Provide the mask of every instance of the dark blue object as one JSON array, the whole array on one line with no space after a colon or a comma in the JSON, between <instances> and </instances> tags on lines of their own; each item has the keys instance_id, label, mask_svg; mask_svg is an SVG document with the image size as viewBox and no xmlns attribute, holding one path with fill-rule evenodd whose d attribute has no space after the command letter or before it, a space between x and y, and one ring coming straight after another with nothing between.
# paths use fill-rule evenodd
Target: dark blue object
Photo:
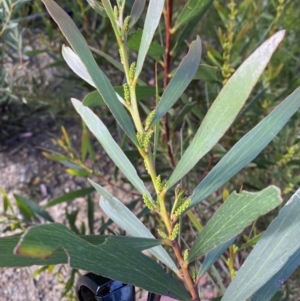
<instances>
[{"instance_id":1,"label":"dark blue object","mask_svg":"<svg viewBox=\"0 0 300 301\"><path fill-rule=\"evenodd\" d=\"M112 280L99 275L89 273L80 277L76 285L76 290L77 298L81 301L135 301L135 287L132 285L124 284L118 281Z\"/></svg>"}]
</instances>

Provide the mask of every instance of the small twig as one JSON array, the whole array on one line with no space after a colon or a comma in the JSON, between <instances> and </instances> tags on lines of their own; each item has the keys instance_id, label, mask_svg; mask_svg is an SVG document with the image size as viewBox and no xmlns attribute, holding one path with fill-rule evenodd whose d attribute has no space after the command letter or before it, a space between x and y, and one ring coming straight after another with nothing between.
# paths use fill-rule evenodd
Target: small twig
<instances>
[{"instance_id":1,"label":"small twig","mask_svg":"<svg viewBox=\"0 0 300 301\"><path fill-rule=\"evenodd\" d=\"M177 240L174 240L172 243L172 247L173 249L179 264L180 264L181 270L183 274L184 281L187 286L190 293L193 301L201 301L201 300L196 289L196 287L189 273L188 266L187 262L183 259L181 249L179 245Z\"/></svg>"},{"instance_id":2,"label":"small twig","mask_svg":"<svg viewBox=\"0 0 300 301\"><path fill-rule=\"evenodd\" d=\"M170 60L171 62L171 39L172 35L171 31L172 25L173 0L167 0L167 5L166 3L167 8L165 13L166 33L165 40L166 38L165 51L164 72L164 88L165 90L169 82ZM167 113L164 117L164 128L167 145L168 155L171 164L173 168L175 167L175 163L173 154L172 149L170 143L170 131L168 123L168 115Z\"/></svg>"}]
</instances>

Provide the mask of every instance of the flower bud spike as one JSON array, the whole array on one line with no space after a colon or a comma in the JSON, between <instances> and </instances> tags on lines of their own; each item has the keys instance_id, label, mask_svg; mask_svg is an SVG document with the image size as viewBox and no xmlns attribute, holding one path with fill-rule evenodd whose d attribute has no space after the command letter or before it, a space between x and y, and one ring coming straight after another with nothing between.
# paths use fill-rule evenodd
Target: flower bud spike
<instances>
[{"instance_id":1,"label":"flower bud spike","mask_svg":"<svg viewBox=\"0 0 300 301\"><path fill-rule=\"evenodd\" d=\"M160 175L159 174L156 178L156 186L159 191L162 191L164 188L164 182L162 180Z\"/></svg>"},{"instance_id":2,"label":"flower bud spike","mask_svg":"<svg viewBox=\"0 0 300 301\"><path fill-rule=\"evenodd\" d=\"M158 233L162 238L167 239L168 238L167 234L163 231L159 229L158 230L157 229Z\"/></svg>"},{"instance_id":3,"label":"flower bud spike","mask_svg":"<svg viewBox=\"0 0 300 301\"><path fill-rule=\"evenodd\" d=\"M188 198L184 200L180 206L178 206L174 213L176 216L180 216L183 212L185 212L187 208L188 208L191 203L191 199L189 198Z\"/></svg>"},{"instance_id":4,"label":"flower bud spike","mask_svg":"<svg viewBox=\"0 0 300 301\"><path fill-rule=\"evenodd\" d=\"M197 272L194 266L191 270L191 277L194 282L195 283L196 283L197 277Z\"/></svg>"},{"instance_id":5,"label":"flower bud spike","mask_svg":"<svg viewBox=\"0 0 300 301\"><path fill-rule=\"evenodd\" d=\"M143 200L146 206L149 210L155 210L157 208L157 204L156 204L151 200L150 200L146 194L144 194L142 195L143 199Z\"/></svg>"},{"instance_id":6,"label":"flower bud spike","mask_svg":"<svg viewBox=\"0 0 300 301\"><path fill-rule=\"evenodd\" d=\"M155 115L155 110L151 111L149 115L147 117L145 123L145 131L148 131L153 120Z\"/></svg>"},{"instance_id":7,"label":"flower bud spike","mask_svg":"<svg viewBox=\"0 0 300 301\"><path fill-rule=\"evenodd\" d=\"M124 20L123 29L122 27L123 35L128 32L129 28L130 16L127 16Z\"/></svg>"},{"instance_id":8,"label":"flower bud spike","mask_svg":"<svg viewBox=\"0 0 300 301\"><path fill-rule=\"evenodd\" d=\"M130 105L130 89L128 84L126 82L123 86L124 92L124 98L127 105Z\"/></svg>"},{"instance_id":9,"label":"flower bud spike","mask_svg":"<svg viewBox=\"0 0 300 301\"><path fill-rule=\"evenodd\" d=\"M134 62L130 65L129 72L129 78L131 82L134 80L136 68L136 63Z\"/></svg>"},{"instance_id":10,"label":"flower bud spike","mask_svg":"<svg viewBox=\"0 0 300 301\"><path fill-rule=\"evenodd\" d=\"M144 142L144 136L141 132L137 132L136 136L139 144L140 148L143 148Z\"/></svg>"},{"instance_id":11,"label":"flower bud spike","mask_svg":"<svg viewBox=\"0 0 300 301\"><path fill-rule=\"evenodd\" d=\"M149 166L147 161L145 160L144 159L144 164L147 171L149 174Z\"/></svg>"},{"instance_id":12,"label":"flower bud spike","mask_svg":"<svg viewBox=\"0 0 300 301\"><path fill-rule=\"evenodd\" d=\"M120 61L122 65L124 64L123 57L121 49L119 49Z\"/></svg>"},{"instance_id":13,"label":"flower bud spike","mask_svg":"<svg viewBox=\"0 0 300 301\"><path fill-rule=\"evenodd\" d=\"M184 252L183 257L186 262L187 260L189 255L189 251L187 248Z\"/></svg>"},{"instance_id":14,"label":"flower bud spike","mask_svg":"<svg viewBox=\"0 0 300 301\"><path fill-rule=\"evenodd\" d=\"M146 132L144 138L143 146L145 150L145 152L148 147L151 140L152 136L154 132L153 130L150 130Z\"/></svg>"},{"instance_id":15,"label":"flower bud spike","mask_svg":"<svg viewBox=\"0 0 300 301\"><path fill-rule=\"evenodd\" d=\"M118 20L119 18L119 11L117 6L114 6L114 14L113 12L115 20Z\"/></svg>"},{"instance_id":16,"label":"flower bud spike","mask_svg":"<svg viewBox=\"0 0 300 301\"><path fill-rule=\"evenodd\" d=\"M170 240L173 240L171 241L175 240L178 235L179 231L179 223L177 223L174 227L172 233L170 237Z\"/></svg>"}]
</instances>

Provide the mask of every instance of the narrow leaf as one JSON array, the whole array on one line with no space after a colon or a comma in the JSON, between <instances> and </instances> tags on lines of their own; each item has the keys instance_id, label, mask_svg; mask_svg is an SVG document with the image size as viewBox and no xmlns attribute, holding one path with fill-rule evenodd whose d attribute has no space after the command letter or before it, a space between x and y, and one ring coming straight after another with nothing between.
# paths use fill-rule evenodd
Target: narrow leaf
<instances>
[{"instance_id":1,"label":"narrow leaf","mask_svg":"<svg viewBox=\"0 0 300 301\"><path fill-rule=\"evenodd\" d=\"M183 93L192 80L198 68L200 62L201 54L201 41L198 36L197 39L191 43L189 51L187 55L183 59L176 71L170 82L164 92L160 100L156 109L154 118L151 125L153 125L161 119L169 110Z\"/></svg>"},{"instance_id":2,"label":"narrow leaf","mask_svg":"<svg viewBox=\"0 0 300 301\"><path fill-rule=\"evenodd\" d=\"M46 210L33 201L30 200L19 195L14 195L15 198L17 202L19 209L21 205L22 208L26 208L30 211L27 212L31 212L33 213L32 217L34 217L34 215L38 215L46 220L50 222L54 222L53 218L50 215Z\"/></svg>"},{"instance_id":3,"label":"narrow leaf","mask_svg":"<svg viewBox=\"0 0 300 301\"><path fill-rule=\"evenodd\" d=\"M100 0L87 0L87 1L89 4L101 17L105 17L106 15L106 13L104 9L102 4L101 4Z\"/></svg>"},{"instance_id":4,"label":"narrow leaf","mask_svg":"<svg viewBox=\"0 0 300 301\"><path fill-rule=\"evenodd\" d=\"M286 264L257 291L251 299L251 301L262 301L260 300L268 301L272 298L284 283L300 265L300 249L297 250L288 260Z\"/></svg>"},{"instance_id":5,"label":"narrow leaf","mask_svg":"<svg viewBox=\"0 0 300 301\"><path fill-rule=\"evenodd\" d=\"M216 261L234 242L236 238L237 237L233 237L233 238L221 245L209 252L208 253L205 258L198 273L198 277L200 277L204 275L207 271Z\"/></svg>"},{"instance_id":6,"label":"narrow leaf","mask_svg":"<svg viewBox=\"0 0 300 301\"><path fill-rule=\"evenodd\" d=\"M90 180L89 181L99 193L103 198L100 199L100 206L109 217L118 225L132 236L150 238L155 238L151 233L139 219L121 202L110 194L103 188L99 185ZM157 258L171 269L176 272L177 269L175 264L167 252L161 247L157 247L150 250L149 251Z\"/></svg>"},{"instance_id":7,"label":"narrow leaf","mask_svg":"<svg viewBox=\"0 0 300 301\"><path fill-rule=\"evenodd\" d=\"M113 161L116 165L123 173L137 190L142 194L147 194L150 199L152 197L139 177L136 170L126 156L122 150L115 141L106 127L102 122L98 116L93 113L90 109L82 104L79 100L72 98L71 100L76 110L82 118L91 132L93 133L105 150L109 156Z\"/></svg>"},{"instance_id":8,"label":"narrow leaf","mask_svg":"<svg viewBox=\"0 0 300 301\"><path fill-rule=\"evenodd\" d=\"M51 256L47 259L31 258L21 257L14 254L13 252L20 239L21 235L13 235L15 236L1 237L0 240L1 251L0 254L0 268L7 267L23 267L35 265L44 265L67 264L68 260L67 256L63 250L55 250ZM107 238L109 238L113 240L117 240L120 244L127 245L133 248L137 251L141 251L162 244L162 240L134 237L117 236L105 235L79 235L80 238L85 240L91 244L96 246L104 243Z\"/></svg>"},{"instance_id":9,"label":"narrow leaf","mask_svg":"<svg viewBox=\"0 0 300 301\"><path fill-rule=\"evenodd\" d=\"M196 188L191 197L191 207L194 206L220 187L243 168L243 167L249 163L264 149L283 127L291 117L300 108L300 88L298 88L279 105L265 118L255 127L236 143L226 155L221 160L208 174Z\"/></svg>"},{"instance_id":10,"label":"narrow leaf","mask_svg":"<svg viewBox=\"0 0 300 301\"><path fill-rule=\"evenodd\" d=\"M130 17L129 28L132 28L138 20L140 17L144 9L146 2L146 0L135 0L131 10Z\"/></svg>"},{"instance_id":11,"label":"narrow leaf","mask_svg":"<svg viewBox=\"0 0 300 301\"><path fill-rule=\"evenodd\" d=\"M148 8L144 25L143 34L141 44L139 49L136 69L135 76L135 78L138 78L142 69L147 53L152 41L155 32L160 20L164 5L165 0L150 0Z\"/></svg>"},{"instance_id":12,"label":"narrow leaf","mask_svg":"<svg viewBox=\"0 0 300 301\"><path fill-rule=\"evenodd\" d=\"M135 144L138 144L135 134L134 126L127 112L116 96L112 86L105 74L101 71L92 55L84 38L73 21L64 10L59 7L53 0L42 0L50 14L60 28L62 32L84 65L96 87L114 116L122 128Z\"/></svg>"},{"instance_id":13,"label":"narrow leaf","mask_svg":"<svg viewBox=\"0 0 300 301\"><path fill-rule=\"evenodd\" d=\"M299 262L299 258L295 259L296 253L299 257L300 245L299 235L300 223L300 188L287 203L280 211L278 217L274 219L264 234L248 257L227 289L222 301L238 301L245 300L255 293L266 284L264 290L272 289L274 293L274 285L278 288L296 267ZM262 298L261 300L270 300Z\"/></svg>"},{"instance_id":14,"label":"narrow leaf","mask_svg":"<svg viewBox=\"0 0 300 301\"><path fill-rule=\"evenodd\" d=\"M64 202L68 202L73 200L76 198L88 195L89 194L94 191L93 187L88 187L90 188L85 188L67 193L63 195L52 200L44 206L44 208L48 208Z\"/></svg>"},{"instance_id":15,"label":"narrow leaf","mask_svg":"<svg viewBox=\"0 0 300 301\"><path fill-rule=\"evenodd\" d=\"M55 250L63 248L69 258L69 263L71 267L85 270L117 280L121 282L135 285L152 292L162 295L166 294L170 291L173 297L181 300L191 300L183 287L173 278L169 275L165 274L161 266L151 259L143 254L138 252L128 245L124 245L116 240L108 238L104 243L98 246L93 246L73 233L61 224L49 224L36 227L29 228L23 236L15 249L15 254L27 257L44 258L44 256L51 256Z\"/></svg>"},{"instance_id":16,"label":"narrow leaf","mask_svg":"<svg viewBox=\"0 0 300 301\"><path fill-rule=\"evenodd\" d=\"M266 66L276 48L284 37L284 31L280 31L273 36L257 49L238 69L228 81L219 94L206 115L194 138L180 160L166 185L167 189L171 187L190 171L201 158L215 145L228 129L241 109Z\"/></svg>"},{"instance_id":17,"label":"narrow leaf","mask_svg":"<svg viewBox=\"0 0 300 301\"><path fill-rule=\"evenodd\" d=\"M177 19L174 28L171 30L174 32L184 25L191 21L192 19L196 17L203 16L206 11L210 5L213 1L214 0L189 0L181 12Z\"/></svg>"},{"instance_id":18,"label":"narrow leaf","mask_svg":"<svg viewBox=\"0 0 300 301\"><path fill-rule=\"evenodd\" d=\"M96 88L95 84L92 79L87 70L85 66L79 57L70 47L63 45L62 48L62 55L64 59L68 65L76 75L77 75L92 86Z\"/></svg>"},{"instance_id":19,"label":"narrow leaf","mask_svg":"<svg viewBox=\"0 0 300 301\"><path fill-rule=\"evenodd\" d=\"M271 186L259 192L253 193L244 191L239 194L233 192L220 207L210 220L196 239L190 251L189 258L189 263L195 259L229 240L241 232L255 220L260 216L265 214L279 205L282 201L280 195L280 191L276 186Z\"/></svg>"}]
</instances>

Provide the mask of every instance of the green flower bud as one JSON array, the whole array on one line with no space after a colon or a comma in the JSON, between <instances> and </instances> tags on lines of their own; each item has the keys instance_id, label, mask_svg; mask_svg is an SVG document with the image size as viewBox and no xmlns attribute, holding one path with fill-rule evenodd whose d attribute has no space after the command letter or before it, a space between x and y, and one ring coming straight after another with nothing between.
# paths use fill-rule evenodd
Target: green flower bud
<instances>
[{"instance_id":1,"label":"green flower bud","mask_svg":"<svg viewBox=\"0 0 300 301\"><path fill-rule=\"evenodd\" d=\"M157 229L158 233L162 238L167 239L168 238L167 234L163 231L159 229L158 230Z\"/></svg>"},{"instance_id":2,"label":"green flower bud","mask_svg":"<svg viewBox=\"0 0 300 301\"><path fill-rule=\"evenodd\" d=\"M162 191L164 188L165 183L161 180L161 176L159 174L156 178L156 186L159 191Z\"/></svg>"},{"instance_id":3,"label":"green flower bud","mask_svg":"<svg viewBox=\"0 0 300 301\"><path fill-rule=\"evenodd\" d=\"M117 28L118 34L120 37L123 37L124 33L123 34L123 29L118 26Z\"/></svg>"},{"instance_id":4,"label":"green flower bud","mask_svg":"<svg viewBox=\"0 0 300 301\"><path fill-rule=\"evenodd\" d=\"M149 131L148 130L154 118L155 114L155 110L154 110L152 111L151 111L149 115L147 117L145 123L145 131Z\"/></svg>"},{"instance_id":5,"label":"green flower bud","mask_svg":"<svg viewBox=\"0 0 300 301\"><path fill-rule=\"evenodd\" d=\"M148 163L145 159L144 162L144 164L147 171L149 174L149 168Z\"/></svg>"},{"instance_id":6,"label":"green flower bud","mask_svg":"<svg viewBox=\"0 0 300 301\"><path fill-rule=\"evenodd\" d=\"M174 215L179 216L188 208L191 203L191 200L192 199L188 198L184 200L177 208L174 213Z\"/></svg>"},{"instance_id":7,"label":"green flower bud","mask_svg":"<svg viewBox=\"0 0 300 301\"><path fill-rule=\"evenodd\" d=\"M122 29L124 35L127 31L128 33L129 27L130 16L127 16L124 20L123 27Z\"/></svg>"},{"instance_id":8,"label":"green flower bud","mask_svg":"<svg viewBox=\"0 0 300 301\"><path fill-rule=\"evenodd\" d=\"M186 262L187 260L189 255L189 251L187 248L184 252L183 257Z\"/></svg>"},{"instance_id":9,"label":"green flower bud","mask_svg":"<svg viewBox=\"0 0 300 301\"><path fill-rule=\"evenodd\" d=\"M144 138L143 146L146 150L147 149L151 140L152 136L154 132L153 130L150 130L146 132Z\"/></svg>"},{"instance_id":10,"label":"green flower bud","mask_svg":"<svg viewBox=\"0 0 300 301\"><path fill-rule=\"evenodd\" d=\"M126 103L130 105L130 89L128 84L126 82L123 86L124 92L124 98Z\"/></svg>"},{"instance_id":11,"label":"green flower bud","mask_svg":"<svg viewBox=\"0 0 300 301\"><path fill-rule=\"evenodd\" d=\"M143 199L143 200L146 206L149 210L155 210L157 208L157 204L156 204L151 200L150 200L146 194L144 194L142 195Z\"/></svg>"},{"instance_id":12,"label":"green flower bud","mask_svg":"<svg viewBox=\"0 0 300 301\"><path fill-rule=\"evenodd\" d=\"M174 227L172 233L170 237L170 240L173 240L171 241L175 240L179 232L179 223L177 223Z\"/></svg>"},{"instance_id":13,"label":"green flower bud","mask_svg":"<svg viewBox=\"0 0 300 301\"><path fill-rule=\"evenodd\" d=\"M191 270L191 277L194 282L196 282L197 278L197 272L194 266Z\"/></svg>"},{"instance_id":14,"label":"green flower bud","mask_svg":"<svg viewBox=\"0 0 300 301\"><path fill-rule=\"evenodd\" d=\"M136 68L136 63L134 62L130 65L129 72L129 78L132 82L134 80Z\"/></svg>"},{"instance_id":15,"label":"green flower bud","mask_svg":"<svg viewBox=\"0 0 300 301\"><path fill-rule=\"evenodd\" d=\"M121 49L119 49L120 61L122 65L124 64L123 57Z\"/></svg>"},{"instance_id":16,"label":"green flower bud","mask_svg":"<svg viewBox=\"0 0 300 301\"><path fill-rule=\"evenodd\" d=\"M119 11L117 6L114 6L114 14L113 12L115 20L118 20L119 18Z\"/></svg>"}]
</instances>

